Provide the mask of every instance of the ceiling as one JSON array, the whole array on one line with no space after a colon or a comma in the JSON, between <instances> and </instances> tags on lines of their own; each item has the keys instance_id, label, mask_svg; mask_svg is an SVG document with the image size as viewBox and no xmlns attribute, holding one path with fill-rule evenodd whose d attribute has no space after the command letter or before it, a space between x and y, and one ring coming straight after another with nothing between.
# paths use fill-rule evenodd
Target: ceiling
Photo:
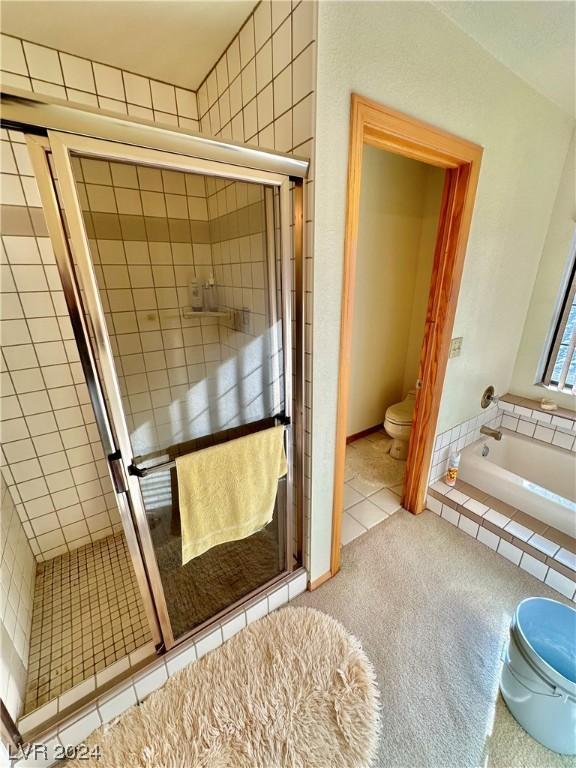
<instances>
[{"instance_id":1,"label":"ceiling","mask_svg":"<svg viewBox=\"0 0 576 768\"><path fill-rule=\"evenodd\" d=\"M447 2L440 0L433 4L497 59L529 84L536 90L570 114L574 116L574 103L576 60L575 46L576 4L568 0L503 1Z\"/></svg>"},{"instance_id":2,"label":"ceiling","mask_svg":"<svg viewBox=\"0 0 576 768\"><path fill-rule=\"evenodd\" d=\"M3 32L133 72L196 90L257 3L253 0L141 0L137 2L122 0L2 0L2 28Z\"/></svg>"}]
</instances>

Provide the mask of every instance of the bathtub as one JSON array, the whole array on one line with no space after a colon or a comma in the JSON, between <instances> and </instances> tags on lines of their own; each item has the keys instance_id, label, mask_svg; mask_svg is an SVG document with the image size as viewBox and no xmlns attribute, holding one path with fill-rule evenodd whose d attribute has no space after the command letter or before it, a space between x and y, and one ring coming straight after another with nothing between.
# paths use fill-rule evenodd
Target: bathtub
<instances>
[{"instance_id":1,"label":"bathtub","mask_svg":"<svg viewBox=\"0 0 576 768\"><path fill-rule=\"evenodd\" d=\"M576 458L574 454L555 446L534 440L502 428L502 440L498 442L491 438L483 438L462 450L459 477L463 480L522 511L572 536L576 535ZM488 446L488 454L484 457L481 452Z\"/></svg>"}]
</instances>

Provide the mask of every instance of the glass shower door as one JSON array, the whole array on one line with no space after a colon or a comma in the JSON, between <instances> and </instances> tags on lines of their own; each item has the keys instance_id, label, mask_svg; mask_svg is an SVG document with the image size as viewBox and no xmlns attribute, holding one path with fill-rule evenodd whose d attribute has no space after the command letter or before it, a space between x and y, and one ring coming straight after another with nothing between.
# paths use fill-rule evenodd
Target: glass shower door
<instances>
[{"instance_id":1,"label":"glass shower door","mask_svg":"<svg viewBox=\"0 0 576 768\"><path fill-rule=\"evenodd\" d=\"M287 179L279 176L100 141L51 134L50 140L84 307L92 331L98 370L120 450L113 459L120 486L125 483L167 647L294 567L291 549L292 469L290 299L290 268L287 233ZM251 536L217 545L183 565L178 483L175 465L177 457L282 423L286 425L285 441L289 464L288 475L279 482L272 522Z\"/></svg>"}]
</instances>

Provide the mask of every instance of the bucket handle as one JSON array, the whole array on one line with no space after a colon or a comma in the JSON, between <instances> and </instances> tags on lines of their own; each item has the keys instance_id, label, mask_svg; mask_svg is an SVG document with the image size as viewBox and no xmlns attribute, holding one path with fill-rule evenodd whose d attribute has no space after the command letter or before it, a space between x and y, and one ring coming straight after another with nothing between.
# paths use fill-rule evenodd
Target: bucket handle
<instances>
[{"instance_id":1,"label":"bucket handle","mask_svg":"<svg viewBox=\"0 0 576 768\"><path fill-rule=\"evenodd\" d=\"M562 694L555 688L553 688L551 693L547 693L542 691L534 690L530 685L531 681L513 668L513 667L509 662L508 669L514 678L532 693L536 695L549 697L556 698L562 697Z\"/></svg>"},{"instance_id":2,"label":"bucket handle","mask_svg":"<svg viewBox=\"0 0 576 768\"><path fill-rule=\"evenodd\" d=\"M557 687L548 684L548 686L552 691L550 694L542 691L534 690L531 686L532 681L513 668L508 651L508 649L505 645L502 650L501 657L502 661L507 664L508 669L514 678L528 690L535 695L556 698L561 698L563 703L566 703L568 700L573 701L572 697Z\"/></svg>"}]
</instances>

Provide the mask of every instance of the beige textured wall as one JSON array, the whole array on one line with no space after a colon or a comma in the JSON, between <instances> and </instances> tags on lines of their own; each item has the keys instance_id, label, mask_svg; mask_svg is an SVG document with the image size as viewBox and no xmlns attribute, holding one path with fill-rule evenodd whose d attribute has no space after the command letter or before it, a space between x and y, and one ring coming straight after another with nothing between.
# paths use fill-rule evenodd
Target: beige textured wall
<instances>
[{"instance_id":1,"label":"beige textured wall","mask_svg":"<svg viewBox=\"0 0 576 768\"><path fill-rule=\"evenodd\" d=\"M572 242L576 235L576 190L575 186L576 172L576 146L574 135L568 150L553 209L543 251L526 318L509 390L515 394L539 400L544 396L557 402L560 406L575 409L576 405L574 396L545 389L537 385L537 376L539 365L559 295L559 289L569 257Z\"/></svg>"},{"instance_id":2,"label":"beige textured wall","mask_svg":"<svg viewBox=\"0 0 576 768\"><path fill-rule=\"evenodd\" d=\"M388 406L401 400L416 382L433 255L435 230L430 228L431 213L439 207L439 196L428 192L428 181L443 176L442 172L417 162L366 145L363 156L359 233L356 266L350 388L347 435L354 434L382 422Z\"/></svg>"},{"instance_id":3,"label":"beige textured wall","mask_svg":"<svg viewBox=\"0 0 576 768\"><path fill-rule=\"evenodd\" d=\"M368 2L319 3L316 150L316 188L315 253L314 367L312 431L323 439L313 446L312 535L313 579L329 569L339 331L349 124L350 93L354 91L483 145L485 150L453 335L464 337L462 356L449 362L438 428L442 431L478 413L481 392L491 383L500 391L508 388L552 207L572 129L572 120L480 47L430 3Z\"/></svg>"}]
</instances>

